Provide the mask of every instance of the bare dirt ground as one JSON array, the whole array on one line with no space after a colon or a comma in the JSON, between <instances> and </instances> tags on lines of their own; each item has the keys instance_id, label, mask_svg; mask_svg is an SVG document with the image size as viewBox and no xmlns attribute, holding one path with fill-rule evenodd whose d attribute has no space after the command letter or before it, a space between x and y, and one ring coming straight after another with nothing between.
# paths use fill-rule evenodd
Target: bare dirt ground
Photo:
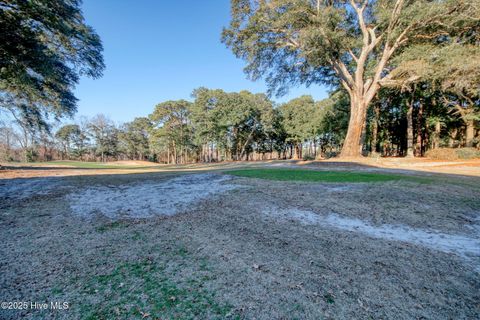
<instances>
[{"instance_id":1,"label":"bare dirt ground","mask_svg":"<svg viewBox=\"0 0 480 320\"><path fill-rule=\"evenodd\" d=\"M417 165L375 166L370 163L287 163L305 168L337 170L372 170L406 172L431 176L433 182L428 184L406 180L370 183L308 183L277 181L233 177L210 169L230 169L242 164L220 164L208 166L165 167L163 172L108 169L52 169L63 177L22 178L20 171L39 172L31 169L14 169L0 181L0 301L69 302L69 310L0 310L1 319L134 319L222 318L270 319L480 319L480 178L437 172L452 165L434 165L427 161ZM265 162L260 165L285 166L284 162ZM188 171L206 171L194 174Z\"/></svg>"}]
</instances>

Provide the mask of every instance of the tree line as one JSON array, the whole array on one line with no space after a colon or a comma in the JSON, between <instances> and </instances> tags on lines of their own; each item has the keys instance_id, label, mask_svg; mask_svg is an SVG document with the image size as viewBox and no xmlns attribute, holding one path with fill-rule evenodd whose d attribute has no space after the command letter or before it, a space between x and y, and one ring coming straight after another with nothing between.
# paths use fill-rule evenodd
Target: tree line
<instances>
[{"instance_id":1,"label":"tree line","mask_svg":"<svg viewBox=\"0 0 480 320\"><path fill-rule=\"evenodd\" d=\"M282 104L276 104L264 94L255 94L247 91L235 92L226 92L220 89L197 88L192 94L192 101L182 100L167 101L157 104L148 117L138 117L131 121L118 125L102 114L89 118L81 117L76 123L66 124L51 131L15 120L13 124L0 126L0 158L5 161L81 160L86 161L145 160L171 164L247 160L298 159L311 160L332 157L339 154L347 134L350 114L350 103L347 93L340 89L331 93L328 98L318 101L307 95L296 98ZM462 98L442 91L432 90L428 83L417 83L409 90L394 87L381 89L367 115L363 131L365 142L362 149L363 155L378 156L424 156L427 151L449 148L456 150L466 147L479 147L478 117L480 109L478 103L466 106L461 103Z\"/></svg>"},{"instance_id":2,"label":"tree line","mask_svg":"<svg viewBox=\"0 0 480 320\"><path fill-rule=\"evenodd\" d=\"M117 126L104 115L59 128L53 133L51 122L75 115L77 100L72 91L82 75L98 79L105 68L100 37L84 21L79 1L27 1L11 0L0 5L0 114L9 113L14 120L1 125L0 155L5 159L44 160L61 158L104 161L108 159L146 159L169 163L207 161L328 157L337 154L343 157L358 157L364 155L403 156L422 156L440 148L479 147L480 93L480 0L345 0L231 0L231 23L222 31L222 41L237 57L246 61L245 72L254 80L264 78L269 88L268 95L245 92L230 93L202 88L193 91L193 101L168 101L158 104L150 116ZM282 105L275 105L268 97L274 94L282 96L291 86L325 84L332 92L327 100L315 101L309 96L300 97Z\"/></svg>"},{"instance_id":3,"label":"tree line","mask_svg":"<svg viewBox=\"0 0 480 320\"><path fill-rule=\"evenodd\" d=\"M0 127L1 155L4 160L38 161L60 159L94 161L121 160L147 160L165 163L215 162L219 161L300 158L314 158L332 155L338 151L345 132L346 125L347 109L336 106L343 101L334 97L317 102L310 96L303 96L281 105L276 105L264 94L256 94L246 91L228 93L219 89L198 88L192 92L193 101L182 100L168 101L157 104L149 116L136 118L130 122L118 125L104 115L98 115L91 118L82 118L76 123L64 125L55 130L50 131L40 128L36 129L15 120L13 125Z\"/></svg>"}]
</instances>

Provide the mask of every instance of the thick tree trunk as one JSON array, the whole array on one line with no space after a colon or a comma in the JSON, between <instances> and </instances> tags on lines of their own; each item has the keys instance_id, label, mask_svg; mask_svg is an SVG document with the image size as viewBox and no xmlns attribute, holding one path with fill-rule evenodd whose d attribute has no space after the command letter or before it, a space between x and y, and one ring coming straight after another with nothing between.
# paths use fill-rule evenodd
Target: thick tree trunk
<instances>
[{"instance_id":1,"label":"thick tree trunk","mask_svg":"<svg viewBox=\"0 0 480 320\"><path fill-rule=\"evenodd\" d=\"M473 120L467 120L466 123L466 130L465 134L466 142L466 147L473 147L474 145L474 135L475 131L474 122Z\"/></svg>"},{"instance_id":2,"label":"thick tree trunk","mask_svg":"<svg viewBox=\"0 0 480 320\"><path fill-rule=\"evenodd\" d=\"M295 144L293 150L294 150L293 152L292 159L297 160L298 158L298 144Z\"/></svg>"},{"instance_id":3,"label":"thick tree trunk","mask_svg":"<svg viewBox=\"0 0 480 320\"><path fill-rule=\"evenodd\" d=\"M298 160L302 159L302 143L296 143L294 147L294 153L293 158L294 160Z\"/></svg>"},{"instance_id":4,"label":"thick tree trunk","mask_svg":"<svg viewBox=\"0 0 480 320\"><path fill-rule=\"evenodd\" d=\"M407 152L406 157L410 157L408 158L414 157L414 145L413 124L413 99L411 100L409 104L407 112Z\"/></svg>"},{"instance_id":5,"label":"thick tree trunk","mask_svg":"<svg viewBox=\"0 0 480 320\"><path fill-rule=\"evenodd\" d=\"M350 116L347 134L341 151L340 157L349 158L356 158L362 156L363 140L364 136L363 134L363 130L366 119L367 103L362 99L351 97L351 101Z\"/></svg>"},{"instance_id":6,"label":"thick tree trunk","mask_svg":"<svg viewBox=\"0 0 480 320\"><path fill-rule=\"evenodd\" d=\"M449 135L449 139L448 146L450 148L454 148L455 146L455 142L457 135L457 129L455 128L453 129L452 129Z\"/></svg>"}]
</instances>

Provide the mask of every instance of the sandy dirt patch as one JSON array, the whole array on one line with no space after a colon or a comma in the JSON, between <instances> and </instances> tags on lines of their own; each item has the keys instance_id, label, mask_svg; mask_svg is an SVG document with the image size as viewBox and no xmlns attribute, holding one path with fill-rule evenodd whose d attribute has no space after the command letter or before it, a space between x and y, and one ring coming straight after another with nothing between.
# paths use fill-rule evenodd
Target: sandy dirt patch
<instances>
[{"instance_id":1,"label":"sandy dirt patch","mask_svg":"<svg viewBox=\"0 0 480 320\"><path fill-rule=\"evenodd\" d=\"M383 225L375 226L365 221L358 219L344 217L336 213L332 213L325 215L320 215L312 211L295 208L288 209L275 207L264 208L263 213L271 217L296 220L307 225L315 225L347 231L360 233L370 237L388 240L405 242L423 246L444 252L457 254L475 267L476 271L480 273L480 239L479 224L469 225L472 229L477 230L476 238L459 235L443 233L435 230L425 230L412 228L404 225Z\"/></svg>"},{"instance_id":2,"label":"sandy dirt patch","mask_svg":"<svg viewBox=\"0 0 480 320\"><path fill-rule=\"evenodd\" d=\"M97 214L101 214L111 219L128 218L147 218L155 216L172 215L186 210L200 200L208 198L238 188L238 186L226 183L232 178L224 175L210 174L186 174L178 177L159 182L136 183L117 186L98 186L75 191L67 195L66 199L69 203L73 213L83 217L92 218Z\"/></svg>"}]
</instances>

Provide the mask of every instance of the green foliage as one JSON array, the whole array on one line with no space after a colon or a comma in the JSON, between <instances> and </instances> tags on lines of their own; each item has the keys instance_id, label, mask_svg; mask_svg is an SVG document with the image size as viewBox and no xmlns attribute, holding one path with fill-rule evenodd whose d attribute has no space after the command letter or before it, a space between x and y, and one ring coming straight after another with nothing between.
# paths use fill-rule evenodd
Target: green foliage
<instances>
[{"instance_id":1,"label":"green foliage","mask_svg":"<svg viewBox=\"0 0 480 320\"><path fill-rule=\"evenodd\" d=\"M316 141L324 150L329 146L336 149L343 138L348 116L348 103L341 93L335 93L331 98L316 102L309 95L295 99L277 108L265 94L254 94L247 91L235 92L228 92L218 89L197 88L193 93L194 103L183 100L163 102L157 105L154 111L149 117L153 124L149 139L152 152L167 162L184 163L193 158L197 161L241 160L246 159L254 152L258 155L277 152L276 158L280 158L292 144L297 146L308 141Z\"/></svg>"},{"instance_id":2,"label":"green foliage","mask_svg":"<svg viewBox=\"0 0 480 320\"><path fill-rule=\"evenodd\" d=\"M311 155L306 155L305 157L304 155L302 159L306 161L311 161L315 160L315 157Z\"/></svg>"},{"instance_id":3,"label":"green foliage","mask_svg":"<svg viewBox=\"0 0 480 320\"><path fill-rule=\"evenodd\" d=\"M292 100L287 103L283 104L280 108L283 118L283 122L285 130L288 136L287 140L296 143L300 143L316 136L319 130L320 120L315 116L318 114L317 110L319 110L311 96L302 96Z\"/></svg>"},{"instance_id":4,"label":"green foliage","mask_svg":"<svg viewBox=\"0 0 480 320\"><path fill-rule=\"evenodd\" d=\"M364 141L362 131L369 106L381 87L395 81L395 76L405 73L396 69L406 60L410 70L419 71L430 76L431 72L421 61L429 60L430 51L424 48L447 48L448 55L443 61L434 56L435 63L449 65L450 69L445 74L454 79L442 82L446 87L466 87L465 83L457 77L470 68L461 63L452 67L449 63L449 56L465 57L454 53L468 46L469 56L478 56L478 21L480 17L480 0L407 1L401 0L302 1L288 0L257 1L253 0L232 0L232 17L229 27L223 30L222 39L237 57L247 61L245 71L254 80L264 77L271 91L283 95L291 85L319 83L344 89L350 97L351 117L342 152L344 156L359 156ZM404 81L413 82L417 77L406 72ZM470 65L479 68L474 58ZM405 58L413 54L416 59ZM406 57L394 59L402 54Z\"/></svg>"},{"instance_id":5,"label":"green foliage","mask_svg":"<svg viewBox=\"0 0 480 320\"><path fill-rule=\"evenodd\" d=\"M78 125L73 124L69 125L66 125L62 127L55 133L55 137L62 143L65 155L66 153L71 157L81 157L86 151L86 144L88 139L86 135L82 131Z\"/></svg>"},{"instance_id":6,"label":"green foliage","mask_svg":"<svg viewBox=\"0 0 480 320\"><path fill-rule=\"evenodd\" d=\"M278 107L264 94L254 94L247 91L229 92L200 88L193 92L194 101L168 101L158 104L149 118L137 118L119 128L104 116L94 117L86 126L66 125L56 132L55 137L61 148L62 157L83 159L86 154L91 160L99 156L104 161L110 158L149 159L177 163L226 160L263 159L277 152L277 158L286 157L289 150L301 157L304 149L312 150L304 158L316 158L318 145L322 156L336 155L342 144L354 146L353 157L366 136L371 145L362 151L382 149L383 155L403 155L415 137L420 156L427 149L442 146L474 146L479 144L480 122L480 0L405 1L401 0L302 1L298 0L232 0L232 16L229 26L223 30L222 40L237 56L247 61L246 71L253 80L265 77L270 91L282 94L292 85L323 83L335 89L329 98L316 102L309 96L298 97ZM78 0L42 0L30 1L10 0L0 4L0 109L11 111L20 130L15 133L15 143L5 136L4 158L20 158L14 148L21 148L25 160L34 161L39 156L48 159L58 153L49 130L49 115L58 118L75 113L76 100L72 91L81 76L100 77L104 68L101 41L92 28L85 23ZM354 134L347 134L347 127L355 128ZM368 110L373 103L376 111Z\"/></svg>"},{"instance_id":7,"label":"green foliage","mask_svg":"<svg viewBox=\"0 0 480 320\"><path fill-rule=\"evenodd\" d=\"M144 160L148 156L150 152L149 143L149 138L153 125L149 118L141 117L140 118L136 118L131 122L125 123L120 130L118 135L119 141L119 147L120 151L127 155L131 159L135 159Z\"/></svg>"},{"instance_id":8,"label":"green foliage","mask_svg":"<svg viewBox=\"0 0 480 320\"><path fill-rule=\"evenodd\" d=\"M320 146L321 152L324 155L327 149L337 148L343 140L347 128L348 120L348 112L349 104L347 98L343 92L338 91L326 99L316 102L309 96L303 96L292 100L280 106L279 110L282 116L282 122L287 136L286 141L295 145L313 141ZM313 158L312 154L304 157Z\"/></svg>"},{"instance_id":9,"label":"green foliage","mask_svg":"<svg viewBox=\"0 0 480 320\"><path fill-rule=\"evenodd\" d=\"M0 57L0 107L10 110L19 117L24 118L29 125L46 126L44 119L44 113L52 114L55 118L65 115L72 115L76 109L76 99L73 93L74 87L78 82L81 75L97 78L101 76L104 66L102 55L102 45L100 39L93 29L85 23L80 7L81 2L77 0L70 1L62 0L58 1L38 0L34 1L12 0L0 4Z\"/></svg>"},{"instance_id":10,"label":"green foliage","mask_svg":"<svg viewBox=\"0 0 480 320\"><path fill-rule=\"evenodd\" d=\"M169 157L172 156L175 164L179 160L184 163L187 150L191 149L192 133L189 116L191 103L185 100L180 100L176 101L167 101L156 105L154 112L149 117L153 124L150 141L155 151L160 152L166 148Z\"/></svg>"},{"instance_id":11,"label":"green foliage","mask_svg":"<svg viewBox=\"0 0 480 320\"><path fill-rule=\"evenodd\" d=\"M213 144L227 153L234 159L240 159L245 155L253 151L253 148L265 152L281 149L282 144L281 139L283 135L278 112L274 111L272 102L263 94L253 94L247 91L242 91L238 93L228 93L221 90L211 90L204 88L198 88L193 94L195 101L192 107L192 124L194 129L197 145L207 147Z\"/></svg>"},{"instance_id":12,"label":"green foliage","mask_svg":"<svg viewBox=\"0 0 480 320\"><path fill-rule=\"evenodd\" d=\"M27 148L25 154L25 155L26 162L33 162L37 160L38 155L37 151L32 148Z\"/></svg>"},{"instance_id":13,"label":"green foliage","mask_svg":"<svg viewBox=\"0 0 480 320\"><path fill-rule=\"evenodd\" d=\"M407 97L401 104L411 104L415 107L422 103L427 114L425 123L419 124L419 128L424 128L426 134L432 133L432 147L438 147L441 139L450 140L449 144L463 144L463 141L451 142L457 135L458 131L468 131L467 126L475 128L475 123L480 117L480 88L478 84L480 80L480 51L478 45L478 24L472 24L472 20L478 19L479 13L479 1L466 1L465 5L477 4L468 13L460 17L455 15L449 23L442 27L450 26L445 30L439 31L433 41L420 41L405 48L392 61L393 68L385 84L390 87L396 88L397 92L388 93L403 98ZM465 145L470 146L475 145L474 134L475 129L470 129L469 134L465 132ZM436 4L438 12L441 16L440 4ZM424 122L423 118L416 121ZM452 9L456 4L450 4ZM423 96L428 98L423 100Z\"/></svg>"},{"instance_id":14,"label":"green foliage","mask_svg":"<svg viewBox=\"0 0 480 320\"><path fill-rule=\"evenodd\" d=\"M475 26L479 17L478 0L462 1L393 1L389 0L373 1L313 1L279 0L270 1L232 0L232 17L229 27L223 30L222 40L231 48L235 55L247 61L246 71L254 80L264 75L272 90L276 88L281 92L290 84L322 82L328 84L337 83L337 76L347 83L351 81L344 77L348 73L339 70L342 63L352 73L360 67L360 61L367 67L366 77L370 77L373 70L381 63L380 59L384 56L388 59L391 54L383 55L381 51L386 47L395 49L435 43L440 39L448 39L454 35L467 34L479 38L475 31L469 32L468 26ZM365 56L366 60L362 61L364 54L375 53Z\"/></svg>"},{"instance_id":15,"label":"green foliage","mask_svg":"<svg viewBox=\"0 0 480 320\"><path fill-rule=\"evenodd\" d=\"M347 131L350 112L349 113L350 106L348 96L344 91L336 91L331 94L329 98L316 102L317 112L317 118L320 123L319 136L319 142L322 148L326 149L327 147L337 149L343 142Z\"/></svg>"},{"instance_id":16,"label":"green foliage","mask_svg":"<svg viewBox=\"0 0 480 320\"><path fill-rule=\"evenodd\" d=\"M228 174L245 177L284 181L315 182L334 182L341 183L364 182L380 182L400 180L423 182L427 181L424 179L414 177L391 174L369 173L355 172L331 171L299 170L297 169L247 169L245 170L236 170L224 172Z\"/></svg>"}]
</instances>

